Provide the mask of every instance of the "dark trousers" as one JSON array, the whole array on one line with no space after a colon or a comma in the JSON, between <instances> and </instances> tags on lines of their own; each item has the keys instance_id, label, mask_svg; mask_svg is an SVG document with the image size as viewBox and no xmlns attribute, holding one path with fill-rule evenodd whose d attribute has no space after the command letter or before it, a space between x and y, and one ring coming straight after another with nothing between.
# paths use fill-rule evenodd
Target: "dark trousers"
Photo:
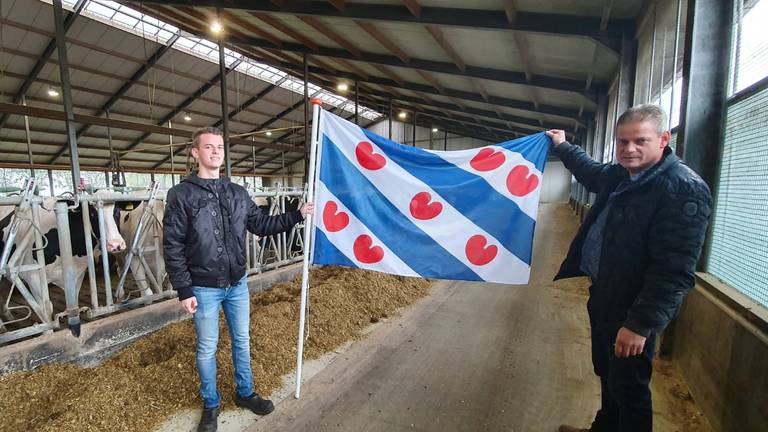
<instances>
[{"instance_id":1,"label":"dark trousers","mask_svg":"<svg viewBox=\"0 0 768 432\"><path fill-rule=\"evenodd\" d=\"M650 384L656 335L652 333L647 339L642 353L628 358L617 358L614 353L614 345L617 333L621 325L613 325L593 322L591 335L592 341L592 357L594 369L601 381L601 405L590 430L594 432L652 432L652 406Z\"/></svg>"}]
</instances>

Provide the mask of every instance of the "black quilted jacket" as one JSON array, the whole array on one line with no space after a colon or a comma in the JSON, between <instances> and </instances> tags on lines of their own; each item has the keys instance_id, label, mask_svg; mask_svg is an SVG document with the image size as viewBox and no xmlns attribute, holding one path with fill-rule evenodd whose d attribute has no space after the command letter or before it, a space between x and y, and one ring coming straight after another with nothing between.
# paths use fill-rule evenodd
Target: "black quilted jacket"
<instances>
[{"instance_id":1,"label":"black quilted jacket","mask_svg":"<svg viewBox=\"0 0 768 432\"><path fill-rule=\"evenodd\" d=\"M695 284L694 271L704 240L712 203L709 188L701 178L674 155L670 148L665 148L663 159L614 199L607 216L600 259L598 274L590 290L588 309L592 323L617 327L622 326L647 337L651 332L659 332L677 315L684 296ZM606 204L609 196L630 174L620 165L601 164L590 158L580 147L565 142L554 149L565 165L588 190L597 194L597 198L571 245L568 254L555 278L559 279L585 275L580 269L582 247L588 230Z\"/></svg>"},{"instance_id":2,"label":"black quilted jacket","mask_svg":"<svg viewBox=\"0 0 768 432\"><path fill-rule=\"evenodd\" d=\"M191 286L226 287L235 284L246 274L246 255L245 246L246 230L261 237L287 231L303 219L299 211L290 212L270 217L257 207L243 187L230 182L227 177L221 177L218 189L193 173L168 191L163 222L165 265L173 288L177 290L180 300L193 297Z\"/></svg>"}]
</instances>

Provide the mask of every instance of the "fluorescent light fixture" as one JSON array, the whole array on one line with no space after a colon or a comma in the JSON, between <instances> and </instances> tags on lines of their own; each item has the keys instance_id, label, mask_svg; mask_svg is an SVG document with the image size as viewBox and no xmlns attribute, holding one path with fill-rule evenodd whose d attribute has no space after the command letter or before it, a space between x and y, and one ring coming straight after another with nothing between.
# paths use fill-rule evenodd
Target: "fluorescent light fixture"
<instances>
[{"instance_id":1,"label":"fluorescent light fixture","mask_svg":"<svg viewBox=\"0 0 768 432\"><path fill-rule=\"evenodd\" d=\"M343 82L337 85L337 90L341 92L345 92L349 90L349 86L347 83Z\"/></svg>"},{"instance_id":2,"label":"fluorescent light fixture","mask_svg":"<svg viewBox=\"0 0 768 432\"><path fill-rule=\"evenodd\" d=\"M437 133L439 131L437 127L433 127L432 130L433 133Z\"/></svg>"},{"instance_id":3,"label":"fluorescent light fixture","mask_svg":"<svg viewBox=\"0 0 768 432\"><path fill-rule=\"evenodd\" d=\"M403 119L405 119L407 117L407 113L405 111L401 111L398 115L398 118Z\"/></svg>"},{"instance_id":4,"label":"fluorescent light fixture","mask_svg":"<svg viewBox=\"0 0 768 432\"><path fill-rule=\"evenodd\" d=\"M60 95L59 91L54 88L49 88L47 92L47 94L51 97L57 97Z\"/></svg>"},{"instance_id":5,"label":"fluorescent light fixture","mask_svg":"<svg viewBox=\"0 0 768 432\"><path fill-rule=\"evenodd\" d=\"M211 24L210 29L213 33L217 34L221 32L223 28L219 20L214 20Z\"/></svg>"},{"instance_id":6,"label":"fluorescent light fixture","mask_svg":"<svg viewBox=\"0 0 768 432\"><path fill-rule=\"evenodd\" d=\"M190 122L192 120L191 116L187 113L186 112L183 118L184 121L186 122Z\"/></svg>"},{"instance_id":7,"label":"fluorescent light fixture","mask_svg":"<svg viewBox=\"0 0 768 432\"><path fill-rule=\"evenodd\" d=\"M272 136L272 132L270 131L266 131L265 135L268 136Z\"/></svg>"}]
</instances>

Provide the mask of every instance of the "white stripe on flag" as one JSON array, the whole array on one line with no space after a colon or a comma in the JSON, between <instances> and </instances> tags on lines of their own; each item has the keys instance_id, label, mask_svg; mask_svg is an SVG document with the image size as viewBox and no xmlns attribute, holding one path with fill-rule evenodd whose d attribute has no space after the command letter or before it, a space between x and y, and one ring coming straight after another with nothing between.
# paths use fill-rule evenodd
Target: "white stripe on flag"
<instances>
[{"instance_id":1,"label":"white stripe on flag","mask_svg":"<svg viewBox=\"0 0 768 432\"><path fill-rule=\"evenodd\" d=\"M338 198L330 192L324 183L318 180L316 200L317 204L316 217L316 225L326 236L333 245L352 262L361 268L407 276L419 277L419 275L406 264L363 224ZM327 227L324 212L328 202L336 203L336 211L330 216L344 217L343 226ZM380 247L383 254L381 260L374 262L363 262L356 256L355 247L362 249L359 253L372 253L376 247ZM363 235L369 236L371 243L355 243Z\"/></svg>"},{"instance_id":2,"label":"white stripe on flag","mask_svg":"<svg viewBox=\"0 0 768 432\"><path fill-rule=\"evenodd\" d=\"M500 194L515 202L522 211L535 221L543 177L535 165L523 157L520 153L514 152L500 146L491 145L482 148L458 151L443 151L425 150L438 156L444 160L472 174L482 177ZM516 172L515 174L524 176L528 174L538 176L536 189L523 196L512 195L507 185L508 179L513 168L521 165L527 167L528 171ZM500 152L504 157L504 162L491 170L485 171L480 171L474 168L471 163L472 159L483 151L488 152L490 157L494 158Z\"/></svg>"},{"instance_id":3,"label":"white stripe on flag","mask_svg":"<svg viewBox=\"0 0 768 432\"><path fill-rule=\"evenodd\" d=\"M428 185L412 175L389 158L374 144L368 138L358 126L324 112L323 132L348 160L354 166L406 217L447 251L473 271L485 281L515 284L528 282L530 267L507 249L499 244L498 240L476 225L448 203L441 200L439 195ZM359 142L367 142L372 146L373 152L386 160L385 169L371 170L363 168L357 160L356 147ZM436 216L430 219L418 219L411 213L411 205L417 194L429 193L430 201L421 201L422 207L437 200L442 207L442 211ZM489 251L496 248L496 255L490 262L480 265L471 262L467 254L467 243L475 236L485 237L485 244L480 240L476 239L474 248ZM478 256L476 262L484 262L483 256Z\"/></svg>"}]
</instances>

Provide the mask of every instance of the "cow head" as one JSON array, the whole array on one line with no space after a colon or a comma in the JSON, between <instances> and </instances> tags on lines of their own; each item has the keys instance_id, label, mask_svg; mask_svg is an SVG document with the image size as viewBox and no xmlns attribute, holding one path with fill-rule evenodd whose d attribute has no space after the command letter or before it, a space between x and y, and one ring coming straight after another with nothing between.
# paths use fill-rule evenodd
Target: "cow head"
<instances>
[{"instance_id":1,"label":"cow head","mask_svg":"<svg viewBox=\"0 0 768 432\"><path fill-rule=\"evenodd\" d=\"M103 206L105 218L104 218L106 233L101 233L99 227L97 210L95 206L89 206L89 215L94 234L98 237L102 235L106 236L107 251L110 253L117 253L126 250L126 243L119 231L117 222L120 212L120 207L129 203L122 202L117 205L113 202L104 202ZM92 195L97 196L102 196L112 193L106 190L98 190Z\"/></svg>"}]
</instances>

